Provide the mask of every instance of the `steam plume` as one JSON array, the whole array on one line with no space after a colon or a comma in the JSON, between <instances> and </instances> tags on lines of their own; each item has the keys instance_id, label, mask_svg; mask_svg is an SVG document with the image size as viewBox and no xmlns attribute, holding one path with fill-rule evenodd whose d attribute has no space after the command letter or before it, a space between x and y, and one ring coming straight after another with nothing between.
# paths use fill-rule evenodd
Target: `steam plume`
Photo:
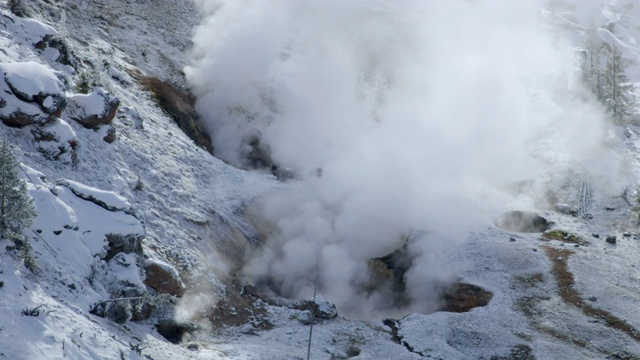
<instances>
[{"instance_id":1,"label":"steam plume","mask_svg":"<svg viewBox=\"0 0 640 360\"><path fill-rule=\"evenodd\" d=\"M219 156L238 166L246 166L253 140L258 139L276 164L293 170L297 179L286 182L278 192L266 195L251 210L272 224L265 246L251 257L243 272L254 279L267 276L283 294L294 297L309 296L316 286L344 312L359 316L389 308L384 291L370 293L367 260L388 254L411 238L408 247L414 261L405 278L416 311L434 311L434 288L453 278L464 264L452 265L448 258L471 232L486 227L498 212L510 206L533 207L542 186L548 186L548 169L559 162L589 173L595 182L607 180L600 174L617 174L618 169L593 165L590 159L610 159L611 153L603 149L608 129L601 110L581 91L577 54L558 31L549 27L535 2L484 0L472 1L298 0L231 0L201 2L206 17L194 36L193 62L185 71L198 99L199 111L207 121ZM513 185L527 183L525 189Z\"/></svg>"}]
</instances>

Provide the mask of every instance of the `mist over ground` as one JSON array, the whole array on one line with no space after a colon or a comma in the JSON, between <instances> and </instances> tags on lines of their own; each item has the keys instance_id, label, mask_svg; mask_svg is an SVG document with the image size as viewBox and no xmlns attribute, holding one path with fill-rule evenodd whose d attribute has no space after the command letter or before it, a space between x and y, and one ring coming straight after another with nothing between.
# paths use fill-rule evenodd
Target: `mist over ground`
<instances>
[{"instance_id":1,"label":"mist over ground","mask_svg":"<svg viewBox=\"0 0 640 360\"><path fill-rule=\"evenodd\" d=\"M205 17L195 34L191 65L184 70L198 100L198 108L211 133L217 156L239 167L251 167L248 157L257 141L278 167L290 169L295 177L254 203L249 212L265 221L266 244L249 256L243 274L253 281L269 280L282 296L310 297L316 287L344 313L357 318L395 310L387 288L371 290L368 259L384 256L406 244L414 262L404 277L411 302L404 311L436 311L439 287L453 280L463 265L450 262L450 256L472 232L484 229L508 208L530 210L549 206L547 193L586 178L604 196L621 189L610 186L625 174L616 153L606 145L613 133L600 106L583 89L579 72L580 55L567 36L546 19L537 1L381 1L212 0L199 2Z\"/></svg>"}]
</instances>

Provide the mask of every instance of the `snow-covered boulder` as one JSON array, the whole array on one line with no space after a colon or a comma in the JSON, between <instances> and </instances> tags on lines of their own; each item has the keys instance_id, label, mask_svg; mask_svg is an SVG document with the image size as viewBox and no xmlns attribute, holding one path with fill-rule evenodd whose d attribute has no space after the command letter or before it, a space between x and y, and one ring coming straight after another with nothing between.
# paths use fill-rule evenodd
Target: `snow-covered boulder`
<instances>
[{"instance_id":1,"label":"snow-covered boulder","mask_svg":"<svg viewBox=\"0 0 640 360\"><path fill-rule=\"evenodd\" d=\"M338 312L336 306L321 295L318 295L313 298L315 299L307 300L302 300L288 305L292 308L304 311L311 311L314 317L329 320L336 318L338 316Z\"/></svg>"},{"instance_id":2,"label":"snow-covered boulder","mask_svg":"<svg viewBox=\"0 0 640 360\"><path fill-rule=\"evenodd\" d=\"M78 182L66 179L59 179L56 183L57 185L67 187L75 195L85 200L90 201L103 208L110 211L120 211L129 212L131 209L131 205L127 199L113 192L94 188Z\"/></svg>"},{"instance_id":3,"label":"snow-covered boulder","mask_svg":"<svg viewBox=\"0 0 640 360\"><path fill-rule=\"evenodd\" d=\"M53 27L31 18L22 18L8 12L2 11L0 18L0 24L3 24L6 29L19 38L32 45L37 47L41 47L41 44L47 41L57 34L57 32Z\"/></svg>"},{"instance_id":4,"label":"snow-covered boulder","mask_svg":"<svg viewBox=\"0 0 640 360\"><path fill-rule=\"evenodd\" d=\"M145 284L159 292L179 297L183 295L185 291L185 286L182 281L177 270L168 264L156 259L147 259L145 262L144 268L146 275L144 282Z\"/></svg>"},{"instance_id":5,"label":"snow-covered boulder","mask_svg":"<svg viewBox=\"0 0 640 360\"><path fill-rule=\"evenodd\" d=\"M110 123L115 116L120 103L118 98L113 96L101 88L96 88L89 94L79 94L68 97L68 104L66 112L66 116L76 121L87 128L95 128L101 125Z\"/></svg>"},{"instance_id":6,"label":"snow-covered boulder","mask_svg":"<svg viewBox=\"0 0 640 360\"><path fill-rule=\"evenodd\" d=\"M54 121L41 125L33 125L30 131L34 138L39 152L49 160L54 160L72 164L77 162L77 158L76 149L78 144L78 140L75 132L68 123L61 119L56 118Z\"/></svg>"},{"instance_id":7,"label":"snow-covered boulder","mask_svg":"<svg viewBox=\"0 0 640 360\"><path fill-rule=\"evenodd\" d=\"M50 118L41 112L38 106L24 102L14 101L15 98L11 96L7 97L5 93L0 90L0 121L8 126L15 127L22 127L28 125L40 123L44 123Z\"/></svg>"},{"instance_id":8,"label":"snow-covered boulder","mask_svg":"<svg viewBox=\"0 0 640 360\"><path fill-rule=\"evenodd\" d=\"M45 65L34 62L23 62L19 63L0 63L0 71L3 75L4 81L0 81L0 118L6 125L18 127L51 121L60 116L66 104L66 100L62 85L54 70Z\"/></svg>"},{"instance_id":9,"label":"snow-covered boulder","mask_svg":"<svg viewBox=\"0 0 640 360\"><path fill-rule=\"evenodd\" d=\"M315 315L320 318L325 319L333 319L337 317L338 313L335 305L327 300L324 296L318 295L315 299L315 304L317 307L315 311Z\"/></svg>"},{"instance_id":10,"label":"snow-covered boulder","mask_svg":"<svg viewBox=\"0 0 640 360\"><path fill-rule=\"evenodd\" d=\"M57 77L55 71L47 66L36 62L22 62L18 63L12 63L0 64L0 71L3 72L5 81L15 96L24 101L37 103L45 113L59 117L66 103L65 96L61 82Z\"/></svg>"},{"instance_id":11,"label":"snow-covered boulder","mask_svg":"<svg viewBox=\"0 0 640 360\"><path fill-rule=\"evenodd\" d=\"M111 289L112 295L118 297L132 297L141 296L147 291L142 281L141 274L142 273L136 262L137 256L134 254L119 253L112 259L108 262L108 266L110 278L108 282L112 288Z\"/></svg>"}]
</instances>

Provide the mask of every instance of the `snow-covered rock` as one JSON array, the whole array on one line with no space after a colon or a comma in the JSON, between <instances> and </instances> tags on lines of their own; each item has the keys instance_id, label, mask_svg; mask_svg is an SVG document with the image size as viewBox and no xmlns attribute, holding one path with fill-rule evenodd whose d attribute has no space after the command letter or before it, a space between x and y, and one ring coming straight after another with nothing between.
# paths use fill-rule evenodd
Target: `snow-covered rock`
<instances>
[{"instance_id":1,"label":"snow-covered rock","mask_svg":"<svg viewBox=\"0 0 640 360\"><path fill-rule=\"evenodd\" d=\"M67 188L78 197L92 202L109 211L131 211L131 205L127 199L111 191L106 191L82 184L73 180L63 179L58 179L56 184Z\"/></svg>"},{"instance_id":2,"label":"snow-covered rock","mask_svg":"<svg viewBox=\"0 0 640 360\"><path fill-rule=\"evenodd\" d=\"M66 100L62 85L55 71L45 65L32 61L30 62L0 64L0 71L3 75L4 81L0 81L0 118L5 125L20 127L32 124L50 121L60 116L66 104Z\"/></svg>"},{"instance_id":3,"label":"snow-covered rock","mask_svg":"<svg viewBox=\"0 0 640 360\"><path fill-rule=\"evenodd\" d=\"M76 133L66 121L57 118L52 121L41 125L32 125L30 131L35 141L39 152L49 160L53 160L60 161L67 164L73 164L77 162L77 156L76 149L78 145L78 141Z\"/></svg>"},{"instance_id":4,"label":"snow-covered rock","mask_svg":"<svg viewBox=\"0 0 640 360\"><path fill-rule=\"evenodd\" d=\"M333 319L337 317L338 313L335 305L327 300L324 296L318 295L315 299L315 304L317 305L317 309L315 311L315 316L324 319Z\"/></svg>"},{"instance_id":5,"label":"snow-covered rock","mask_svg":"<svg viewBox=\"0 0 640 360\"><path fill-rule=\"evenodd\" d=\"M89 94L79 94L68 97L68 105L65 113L67 117L76 121L85 127L90 128L95 128L101 125L110 123L115 116L120 103L118 98L113 96L101 88L96 88Z\"/></svg>"},{"instance_id":6,"label":"snow-covered rock","mask_svg":"<svg viewBox=\"0 0 640 360\"><path fill-rule=\"evenodd\" d=\"M2 10L0 13L0 23L12 34L20 38L24 41L34 46L39 46L37 45L58 34L57 32L53 27L35 19L18 17L6 11Z\"/></svg>"},{"instance_id":7,"label":"snow-covered rock","mask_svg":"<svg viewBox=\"0 0 640 360\"><path fill-rule=\"evenodd\" d=\"M109 211L94 203L80 198L67 188L62 186L55 186L37 176L29 176L29 190L38 214L32 227L34 238L44 242L48 251L60 261L57 267L61 265L72 268L79 275L88 273L95 256L104 258L109 244L107 237L111 234L118 234L122 236L142 237L144 233L144 228L139 220L132 216L121 211Z\"/></svg>"},{"instance_id":8,"label":"snow-covered rock","mask_svg":"<svg viewBox=\"0 0 640 360\"><path fill-rule=\"evenodd\" d=\"M144 294L146 289L142 281L142 271L137 265L136 254L132 254L118 253L115 257L108 262L108 266L111 279L107 282L120 293L112 294L112 295L124 297L129 297L140 296Z\"/></svg>"},{"instance_id":9,"label":"snow-covered rock","mask_svg":"<svg viewBox=\"0 0 640 360\"><path fill-rule=\"evenodd\" d=\"M62 89L63 87L54 70L45 65L32 61L30 62L0 64L0 71L3 72L5 81L15 96L24 101L29 102L35 102L48 114L60 114L65 105L65 95Z\"/></svg>"}]
</instances>

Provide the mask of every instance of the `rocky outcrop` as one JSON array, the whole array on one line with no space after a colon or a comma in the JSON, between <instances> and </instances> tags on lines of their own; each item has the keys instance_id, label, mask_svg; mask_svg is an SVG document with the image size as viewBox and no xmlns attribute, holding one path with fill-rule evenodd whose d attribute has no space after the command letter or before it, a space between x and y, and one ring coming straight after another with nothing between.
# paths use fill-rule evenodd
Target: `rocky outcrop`
<instances>
[{"instance_id":1,"label":"rocky outcrop","mask_svg":"<svg viewBox=\"0 0 640 360\"><path fill-rule=\"evenodd\" d=\"M103 260L110 260L118 254L123 253L129 254L130 253L134 253L141 256L143 252L142 247L142 240L144 237L144 235L138 234L106 234L106 238L108 243L107 252Z\"/></svg>"},{"instance_id":2,"label":"rocky outcrop","mask_svg":"<svg viewBox=\"0 0 640 360\"><path fill-rule=\"evenodd\" d=\"M543 233L553 225L544 218L533 212L517 211L512 211L505 214L501 220L496 225L508 231L527 233Z\"/></svg>"},{"instance_id":3,"label":"rocky outcrop","mask_svg":"<svg viewBox=\"0 0 640 360\"><path fill-rule=\"evenodd\" d=\"M127 199L111 191L107 191L91 187L81 183L67 179L58 179L56 182L57 185L62 186L68 189L76 196L84 200L90 201L106 210L115 212L116 211L121 211L132 216L131 205Z\"/></svg>"},{"instance_id":4,"label":"rocky outcrop","mask_svg":"<svg viewBox=\"0 0 640 360\"><path fill-rule=\"evenodd\" d=\"M40 123L45 123L48 119L48 117L43 116L39 113L31 113L17 109L7 114L0 115L0 119L4 125L11 127L23 127L29 125ZM0 108L2 108L2 99L0 99Z\"/></svg>"},{"instance_id":5,"label":"rocky outcrop","mask_svg":"<svg viewBox=\"0 0 640 360\"><path fill-rule=\"evenodd\" d=\"M42 50L43 53L52 54L51 56L46 56L50 61L54 61L64 65L75 66L75 61L73 53L65 41L56 36L50 35L45 35L44 38L33 46L38 49Z\"/></svg>"},{"instance_id":6,"label":"rocky outcrop","mask_svg":"<svg viewBox=\"0 0 640 360\"><path fill-rule=\"evenodd\" d=\"M168 294L174 296L181 297L184 293L186 289L178 273L174 268L167 264L159 261L149 259L145 261L144 268L146 275L144 282L146 285L161 293Z\"/></svg>"},{"instance_id":7,"label":"rocky outcrop","mask_svg":"<svg viewBox=\"0 0 640 360\"><path fill-rule=\"evenodd\" d=\"M68 123L61 119L56 118L55 120L39 125L32 126L30 130L36 144L38 151L46 158L53 161L59 161L65 164L76 164L78 159L76 150L78 146L78 140L75 132Z\"/></svg>"}]
</instances>

